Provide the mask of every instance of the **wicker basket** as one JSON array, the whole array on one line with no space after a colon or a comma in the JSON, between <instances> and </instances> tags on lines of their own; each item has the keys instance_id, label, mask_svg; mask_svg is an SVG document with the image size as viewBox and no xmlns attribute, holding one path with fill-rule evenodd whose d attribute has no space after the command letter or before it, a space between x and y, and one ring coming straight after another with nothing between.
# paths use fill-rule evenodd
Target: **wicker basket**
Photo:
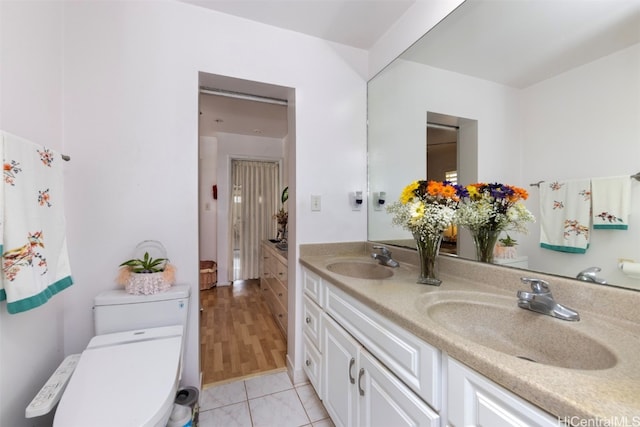
<instances>
[{"instance_id":1,"label":"wicker basket","mask_svg":"<svg viewBox=\"0 0 640 427\"><path fill-rule=\"evenodd\" d=\"M171 287L171 284L165 280L163 272L158 272L154 273L132 273L128 282L125 286L125 290L130 294L143 295L149 295L165 291Z\"/></svg>"},{"instance_id":2,"label":"wicker basket","mask_svg":"<svg viewBox=\"0 0 640 427\"><path fill-rule=\"evenodd\" d=\"M209 260L202 261L201 259L200 264L200 290L206 290L216 286L217 282L217 262Z\"/></svg>"}]
</instances>

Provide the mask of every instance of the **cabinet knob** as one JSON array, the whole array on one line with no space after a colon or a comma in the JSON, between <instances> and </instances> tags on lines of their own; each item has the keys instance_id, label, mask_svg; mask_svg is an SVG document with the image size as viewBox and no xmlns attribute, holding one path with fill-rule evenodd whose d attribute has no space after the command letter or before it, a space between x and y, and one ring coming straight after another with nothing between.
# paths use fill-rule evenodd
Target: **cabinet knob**
<instances>
[{"instance_id":1,"label":"cabinet knob","mask_svg":"<svg viewBox=\"0 0 640 427\"><path fill-rule=\"evenodd\" d=\"M283 293L279 293L278 296L281 297L283 296Z\"/></svg>"},{"instance_id":2,"label":"cabinet knob","mask_svg":"<svg viewBox=\"0 0 640 427\"><path fill-rule=\"evenodd\" d=\"M308 358L305 362L306 366L311 366L311 362Z\"/></svg>"},{"instance_id":3,"label":"cabinet knob","mask_svg":"<svg viewBox=\"0 0 640 427\"><path fill-rule=\"evenodd\" d=\"M277 315L279 316L277 317L282 318L283 316L283 314L281 313Z\"/></svg>"},{"instance_id":4,"label":"cabinet knob","mask_svg":"<svg viewBox=\"0 0 640 427\"><path fill-rule=\"evenodd\" d=\"M311 319L308 315L305 319L305 321L308 325L309 324L311 323Z\"/></svg>"},{"instance_id":5,"label":"cabinet knob","mask_svg":"<svg viewBox=\"0 0 640 427\"><path fill-rule=\"evenodd\" d=\"M350 362L349 363L348 373L349 379L351 384L355 384L355 379L353 376L351 371L352 371L353 366L355 363L355 358L351 358Z\"/></svg>"}]
</instances>

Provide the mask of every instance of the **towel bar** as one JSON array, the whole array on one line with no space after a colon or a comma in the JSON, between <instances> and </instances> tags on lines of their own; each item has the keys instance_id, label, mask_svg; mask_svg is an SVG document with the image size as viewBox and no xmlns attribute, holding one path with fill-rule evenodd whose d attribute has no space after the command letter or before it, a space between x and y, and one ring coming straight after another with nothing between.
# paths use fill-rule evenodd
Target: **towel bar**
<instances>
[{"instance_id":1,"label":"towel bar","mask_svg":"<svg viewBox=\"0 0 640 427\"><path fill-rule=\"evenodd\" d=\"M630 178L633 179L640 181L640 172L637 173L632 175L631 174ZM546 182L542 180L535 183L528 184L532 187L539 187L541 183Z\"/></svg>"}]
</instances>

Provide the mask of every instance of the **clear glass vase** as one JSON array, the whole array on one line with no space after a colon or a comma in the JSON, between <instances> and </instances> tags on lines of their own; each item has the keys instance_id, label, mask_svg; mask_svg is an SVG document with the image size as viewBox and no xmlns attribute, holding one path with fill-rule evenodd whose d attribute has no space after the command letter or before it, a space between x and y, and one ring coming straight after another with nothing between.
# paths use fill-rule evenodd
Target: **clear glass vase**
<instances>
[{"instance_id":1,"label":"clear glass vase","mask_svg":"<svg viewBox=\"0 0 640 427\"><path fill-rule=\"evenodd\" d=\"M476 259L481 262L489 263L493 263L494 257L494 248L501 232L501 230L497 230L486 227L481 227L474 230L470 230L472 235L476 251Z\"/></svg>"},{"instance_id":2,"label":"clear glass vase","mask_svg":"<svg viewBox=\"0 0 640 427\"><path fill-rule=\"evenodd\" d=\"M442 240L442 233L436 236L426 235L422 235L418 233L414 233L414 238L416 242L418 253L420 268L420 275L418 276L417 283L438 286L443 282L438 277L438 273L437 258Z\"/></svg>"}]
</instances>

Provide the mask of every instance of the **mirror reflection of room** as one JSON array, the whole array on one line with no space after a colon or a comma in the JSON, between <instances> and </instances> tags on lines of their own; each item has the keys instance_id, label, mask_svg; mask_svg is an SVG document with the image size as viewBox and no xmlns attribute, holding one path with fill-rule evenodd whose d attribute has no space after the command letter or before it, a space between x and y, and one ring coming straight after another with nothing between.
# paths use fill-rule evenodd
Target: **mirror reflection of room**
<instances>
[{"instance_id":1,"label":"mirror reflection of room","mask_svg":"<svg viewBox=\"0 0 640 427\"><path fill-rule=\"evenodd\" d=\"M598 282L640 290L640 281L623 272L620 260L640 261L636 226L640 213L639 181L631 179L630 222L628 230L592 230L588 249L582 254L553 251L541 246L541 193L536 183L635 175L639 171L640 105L640 15L637 2L520 2L467 0L368 83L369 117L369 181L372 192L383 187L390 202L395 201L406 183L432 175L440 167L429 160L432 151L424 120L426 110L428 122L444 123L430 118L429 114L470 118L458 121L458 184L467 185L475 182L502 183L526 189L529 193L525 205L538 220L529 226L529 232L509 235L517 242L518 257L525 260L517 267L576 279L586 268L599 267ZM414 242L379 211L370 210L368 240L413 248ZM455 255L470 259L475 258L465 245L465 229L457 229Z\"/></svg>"},{"instance_id":2,"label":"mirror reflection of room","mask_svg":"<svg viewBox=\"0 0 640 427\"><path fill-rule=\"evenodd\" d=\"M454 184L458 184L457 175L457 144L458 130L457 126L445 125L431 122L427 122L427 139L426 143L427 149L427 180L442 181L448 181ZM443 235L443 240L440 251L444 253L457 254L457 226L453 223L445 231Z\"/></svg>"}]
</instances>

